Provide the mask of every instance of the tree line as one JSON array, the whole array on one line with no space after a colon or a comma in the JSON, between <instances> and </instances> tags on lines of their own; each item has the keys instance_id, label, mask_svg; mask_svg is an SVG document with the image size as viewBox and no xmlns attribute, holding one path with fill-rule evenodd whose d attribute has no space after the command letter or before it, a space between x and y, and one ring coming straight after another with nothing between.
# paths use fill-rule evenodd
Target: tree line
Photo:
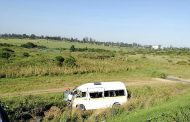
<instances>
[{"instance_id":1,"label":"tree line","mask_svg":"<svg viewBox=\"0 0 190 122\"><path fill-rule=\"evenodd\" d=\"M108 41L110 42L104 42L98 41L90 37L84 37L84 38L80 40L77 38L72 38L74 37L69 38L58 36L42 36L44 35L39 36L34 34L29 35L27 34L16 34L12 33L14 34L0 34L0 38L11 38L26 39L44 39L49 40L64 41L72 42L87 43L99 45L110 46L128 47L145 47L141 45L136 43L128 44L130 43L118 42L114 42Z\"/></svg>"},{"instance_id":2,"label":"tree line","mask_svg":"<svg viewBox=\"0 0 190 122\"><path fill-rule=\"evenodd\" d=\"M76 42L81 43L87 43L99 45L109 46L126 47L139 48L152 49L152 45L143 45L136 43L131 43L117 42L113 42L109 41L107 42L97 41L97 40L90 37L85 37L82 39L81 40L77 38L72 38L74 37L69 38L58 36L46 36L42 35L40 36L33 34L30 35L26 34L8 34L4 33L6 34L0 34L0 38L10 38L27 39L41 39L60 41ZM180 49L184 51L189 50L189 48L187 48L183 47L185 48L180 47L182 48L172 47L166 47L162 49L172 49L177 50L175 49Z\"/></svg>"}]
</instances>

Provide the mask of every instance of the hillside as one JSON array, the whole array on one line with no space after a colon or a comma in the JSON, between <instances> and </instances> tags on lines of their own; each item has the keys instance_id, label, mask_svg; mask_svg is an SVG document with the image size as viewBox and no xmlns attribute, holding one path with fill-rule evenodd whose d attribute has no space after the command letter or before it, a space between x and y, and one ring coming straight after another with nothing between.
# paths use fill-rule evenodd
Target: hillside
<instances>
[{"instance_id":1,"label":"hillside","mask_svg":"<svg viewBox=\"0 0 190 122\"><path fill-rule=\"evenodd\" d=\"M88 121L99 121L103 120L114 121L118 120L123 121L146 121L151 118L151 121L159 121L170 120L172 119L161 115L178 116L174 121L180 120L185 121L189 120L189 106L187 101L189 101L189 84L166 80L166 76L173 76L186 79L190 79L190 51L186 49L163 49L157 50L141 48L129 47L109 46L86 43L40 39L7 39L0 38L0 100L2 105L7 106L8 113L12 120L19 120L36 119L36 116L40 116L44 120L59 121L57 120ZM98 81L114 81L119 80L124 82L131 93L132 97L127 104L118 109L92 111L88 111L83 113L74 110L71 115L67 115L68 111L63 100L63 91L69 88L71 89L84 83ZM45 115L45 112L49 111L52 106L56 106L60 109L60 113L58 113L52 117ZM173 110L175 114L180 111L181 115L173 115ZM172 105L176 109L170 109ZM108 118L108 116L113 116L113 118ZM13 114L14 110L17 114ZM184 111L188 113L184 115Z\"/></svg>"}]
</instances>

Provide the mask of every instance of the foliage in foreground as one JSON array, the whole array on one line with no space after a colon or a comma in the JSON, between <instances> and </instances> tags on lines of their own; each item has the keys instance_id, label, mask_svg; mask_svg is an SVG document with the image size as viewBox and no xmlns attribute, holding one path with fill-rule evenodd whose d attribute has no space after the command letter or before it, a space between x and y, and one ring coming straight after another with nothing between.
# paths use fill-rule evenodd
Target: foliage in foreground
<instances>
[{"instance_id":1,"label":"foliage in foreground","mask_svg":"<svg viewBox=\"0 0 190 122\"><path fill-rule=\"evenodd\" d=\"M10 120L13 121L21 120L24 121L32 119L36 120L36 117L41 120L42 120L45 115L45 111L48 111L52 106L56 106L62 109L64 108L66 104L64 100L63 102L63 98L62 94L48 94L50 95L38 96L30 96L10 98L3 99L0 103L4 106L5 110L6 110Z\"/></svg>"}]
</instances>

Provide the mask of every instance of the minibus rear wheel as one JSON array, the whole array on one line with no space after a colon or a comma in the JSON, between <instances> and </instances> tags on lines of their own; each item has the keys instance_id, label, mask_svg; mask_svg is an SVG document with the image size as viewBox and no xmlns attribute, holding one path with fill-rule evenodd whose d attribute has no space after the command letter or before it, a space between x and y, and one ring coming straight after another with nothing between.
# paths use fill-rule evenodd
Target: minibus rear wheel
<instances>
[{"instance_id":1,"label":"minibus rear wheel","mask_svg":"<svg viewBox=\"0 0 190 122\"><path fill-rule=\"evenodd\" d=\"M118 107L122 104L119 103L117 102L112 105L113 108Z\"/></svg>"},{"instance_id":2,"label":"minibus rear wheel","mask_svg":"<svg viewBox=\"0 0 190 122\"><path fill-rule=\"evenodd\" d=\"M75 107L78 109L84 111L86 110L84 105L82 104L80 104Z\"/></svg>"}]
</instances>

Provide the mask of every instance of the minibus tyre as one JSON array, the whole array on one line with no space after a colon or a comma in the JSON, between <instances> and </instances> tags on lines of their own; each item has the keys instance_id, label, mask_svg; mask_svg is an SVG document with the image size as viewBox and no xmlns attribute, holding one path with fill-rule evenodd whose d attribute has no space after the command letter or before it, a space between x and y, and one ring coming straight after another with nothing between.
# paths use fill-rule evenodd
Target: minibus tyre
<instances>
[{"instance_id":1,"label":"minibus tyre","mask_svg":"<svg viewBox=\"0 0 190 122\"><path fill-rule=\"evenodd\" d=\"M84 105L82 104L80 104L76 106L77 108L78 109L84 111L86 110Z\"/></svg>"},{"instance_id":2,"label":"minibus tyre","mask_svg":"<svg viewBox=\"0 0 190 122\"><path fill-rule=\"evenodd\" d=\"M122 105L121 104L117 102L112 105L113 109L114 107L118 107Z\"/></svg>"}]
</instances>

